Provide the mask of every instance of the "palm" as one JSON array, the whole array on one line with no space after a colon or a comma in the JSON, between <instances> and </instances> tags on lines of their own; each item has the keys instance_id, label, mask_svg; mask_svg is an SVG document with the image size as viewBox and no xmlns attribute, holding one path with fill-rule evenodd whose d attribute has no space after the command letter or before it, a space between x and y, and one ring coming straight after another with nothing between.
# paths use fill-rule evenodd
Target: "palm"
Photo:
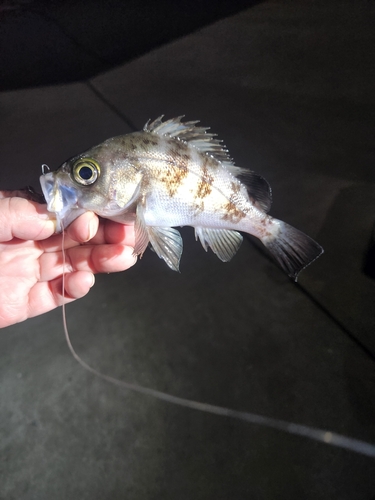
<instances>
[{"instance_id":1,"label":"palm","mask_svg":"<svg viewBox=\"0 0 375 500\"><path fill-rule=\"evenodd\" d=\"M122 271L135 264L136 258L132 255L134 244L134 232L132 226L125 226L108 221L101 221L92 213L86 213L79 218L68 228L64 242L66 261L64 269L63 265L62 244L63 240L62 235L54 235L54 223L47 218L45 206L19 198L0 199L0 328L46 312L58 306L84 296L93 284L93 273ZM62 293L62 272L65 271L65 289Z\"/></svg>"}]
</instances>

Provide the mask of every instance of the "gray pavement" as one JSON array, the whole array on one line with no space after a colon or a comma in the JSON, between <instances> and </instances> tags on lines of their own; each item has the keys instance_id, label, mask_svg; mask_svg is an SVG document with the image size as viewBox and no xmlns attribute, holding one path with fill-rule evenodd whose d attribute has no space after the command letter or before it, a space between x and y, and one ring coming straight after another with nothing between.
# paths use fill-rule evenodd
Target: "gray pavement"
<instances>
[{"instance_id":1,"label":"gray pavement","mask_svg":"<svg viewBox=\"0 0 375 500\"><path fill-rule=\"evenodd\" d=\"M187 119L200 119L224 140L237 164L257 171L270 181L275 196L271 214L304 230L324 246L326 254L304 272L296 286L247 238L233 261L224 264L194 241L192 228L183 229L184 247L180 274L174 273L150 251L127 273L100 276L87 297L66 308L73 344L86 362L107 374L183 397L335 432L375 444L375 280L363 271L372 236L375 208L374 139L374 4L370 2L279 2L266 2L168 44L87 82L0 93L2 132L0 136L0 186L10 189L37 183L42 162L54 168L69 157L113 135L130 132L129 122L140 129L148 118L185 114ZM65 343L60 310L2 330L0 337L0 498L21 500L72 499L203 499L315 499L372 500L375 496L374 458L260 426L179 407L109 385L82 369L71 357Z\"/></svg>"}]
</instances>

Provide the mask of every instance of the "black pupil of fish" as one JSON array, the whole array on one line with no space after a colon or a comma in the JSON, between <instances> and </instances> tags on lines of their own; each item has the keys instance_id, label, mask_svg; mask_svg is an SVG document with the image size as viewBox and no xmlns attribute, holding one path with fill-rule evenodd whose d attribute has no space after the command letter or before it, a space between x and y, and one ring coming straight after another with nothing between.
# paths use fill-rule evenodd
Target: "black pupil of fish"
<instances>
[{"instance_id":1,"label":"black pupil of fish","mask_svg":"<svg viewBox=\"0 0 375 500\"><path fill-rule=\"evenodd\" d=\"M93 175L93 169L87 166L84 166L79 169L79 174L81 178L85 180L89 180L91 179Z\"/></svg>"}]
</instances>

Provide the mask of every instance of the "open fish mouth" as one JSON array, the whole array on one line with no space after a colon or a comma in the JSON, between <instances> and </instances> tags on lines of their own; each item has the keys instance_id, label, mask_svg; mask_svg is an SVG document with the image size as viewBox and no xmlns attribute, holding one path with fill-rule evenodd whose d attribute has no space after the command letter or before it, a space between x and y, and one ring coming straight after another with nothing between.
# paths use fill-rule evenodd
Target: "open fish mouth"
<instances>
[{"instance_id":1,"label":"open fish mouth","mask_svg":"<svg viewBox=\"0 0 375 500\"><path fill-rule=\"evenodd\" d=\"M77 206L77 191L73 188L60 183L53 172L40 175L40 181L43 193L47 203L47 207L48 211L55 213L57 222L56 228L56 232L62 232L64 228L68 227L79 215L83 214L86 210Z\"/></svg>"}]
</instances>

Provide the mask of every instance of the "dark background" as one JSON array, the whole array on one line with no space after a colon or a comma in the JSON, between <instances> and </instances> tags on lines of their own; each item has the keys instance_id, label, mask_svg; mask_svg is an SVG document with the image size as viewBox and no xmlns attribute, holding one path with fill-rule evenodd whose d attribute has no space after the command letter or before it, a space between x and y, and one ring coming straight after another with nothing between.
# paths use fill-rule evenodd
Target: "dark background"
<instances>
[{"instance_id":1,"label":"dark background","mask_svg":"<svg viewBox=\"0 0 375 500\"><path fill-rule=\"evenodd\" d=\"M163 44L194 31L203 26L257 4L259 0L237 0L233 2L226 0L218 0L211 2L204 0L199 1L145 0L141 2L137 0L108 0L104 2L93 0L84 1L80 0L18 0L1 2L0 10L2 18L0 37L1 54L0 61L2 72L0 90L10 90L35 86L74 82L90 78L115 66L135 58Z\"/></svg>"},{"instance_id":2,"label":"dark background","mask_svg":"<svg viewBox=\"0 0 375 500\"><path fill-rule=\"evenodd\" d=\"M374 145L374 3L365 1L181 2L9 1L0 3L0 188L15 189L29 184L39 189L40 164L47 163L53 170L68 158L112 136L140 129L150 117L186 115L187 120L199 119L222 137L237 165L258 171L272 184L274 202L270 213L307 232L321 243L326 253L301 274L298 284L291 282L256 245L246 238L237 256L225 265L195 242L191 228L183 228L184 248L180 274L174 273L150 251L129 272L100 276L87 297L66 308L73 344L86 362L107 374L183 397L335 432L375 444L375 334L374 225L375 202ZM9 499L230 499L374 499L375 493L374 458L261 426L178 407L109 385L82 369L70 355L64 339L60 310L2 330L0 337L0 498Z\"/></svg>"}]
</instances>

